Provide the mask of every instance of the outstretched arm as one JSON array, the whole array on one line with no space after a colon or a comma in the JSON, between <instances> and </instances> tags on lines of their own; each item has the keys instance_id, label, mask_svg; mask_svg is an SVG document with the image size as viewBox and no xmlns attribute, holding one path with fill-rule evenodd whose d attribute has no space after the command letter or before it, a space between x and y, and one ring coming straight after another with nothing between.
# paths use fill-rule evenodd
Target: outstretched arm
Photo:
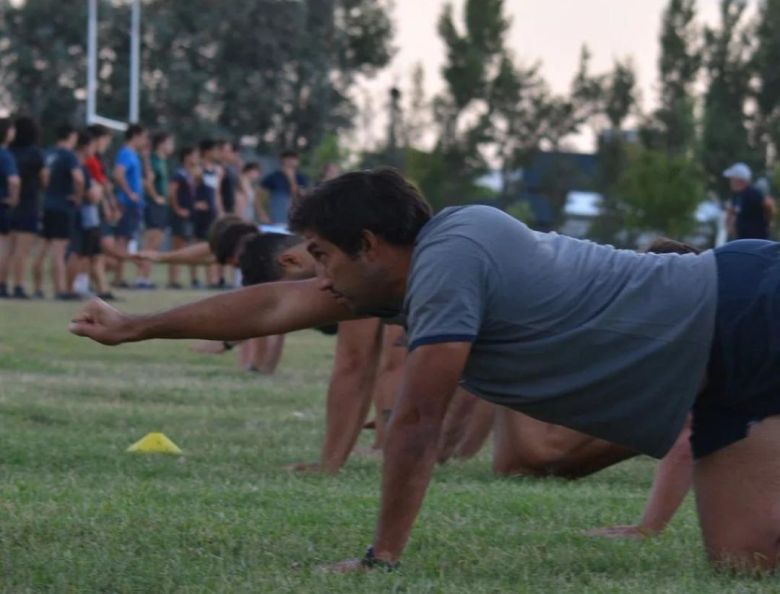
<instances>
[{"instance_id":1,"label":"outstretched arm","mask_svg":"<svg viewBox=\"0 0 780 594\"><path fill-rule=\"evenodd\" d=\"M156 263L169 264L198 265L206 265L216 263L216 258L211 252L208 242L199 242L177 249L165 252L153 251L143 251L138 253L137 257L144 260L148 260Z\"/></svg>"},{"instance_id":2,"label":"outstretched arm","mask_svg":"<svg viewBox=\"0 0 780 594\"><path fill-rule=\"evenodd\" d=\"M70 321L69 330L76 335L87 337L106 345L112 345L158 338L165 339L199 338L213 340L240 340L253 337L273 335L354 318L352 313L319 288L319 281L313 279L304 281L271 283L244 288L151 315L131 315L123 313L98 299L91 301Z\"/></svg>"}]
</instances>

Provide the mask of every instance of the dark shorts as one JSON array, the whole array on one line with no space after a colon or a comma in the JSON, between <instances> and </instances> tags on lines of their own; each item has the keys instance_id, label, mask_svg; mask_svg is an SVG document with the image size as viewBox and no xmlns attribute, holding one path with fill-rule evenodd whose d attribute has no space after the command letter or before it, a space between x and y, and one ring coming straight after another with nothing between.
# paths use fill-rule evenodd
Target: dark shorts
<instances>
[{"instance_id":1,"label":"dark shorts","mask_svg":"<svg viewBox=\"0 0 780 594\"><path fill-rule=\"evenodd\" d=\"M11 218L10 213L11 209L5 204L0 204L0 235L8 235L11 230Z\"/></svg>"},{"instance_id":2,"label":"dark shorts","mask_svg":"<svg viewBox=\"0 0 780 594\"><path fill-rule=\"evenodd\" d=\"M44 210L42 225L41 234L46 240L63 239L67 239L71 238L72 232L72 226L74 222L74 211L70 210L65 211L57 210Z\"/></svg>"},{"instance_id":3,"label":"dark shorts","mask_svg":"<svg viewBox=\"0 0 780 594\"><path fill-rule=\"evenodd\" d=\"M101 237L114 237L116 233L116 227L103 218L101 221Z\"/></svg>"},{"instance_id":4,"label":"dark shorts","mask_svg":"<svg viewBox=\"0 0 780 594\"><path fill-rule=\"evenodd\" d=\"M692 444L694 456L700 458L747 437L751 425L767 417L780 414L780 243L759 240L743 240L730 243L715 250L718 269L718 303L712 349L708 370L707 384L694 405Z\"/></svg>"},{"instance_id":5,"label":"dark shorts","mask_svg":"<svg viewBox=\"0 0 780 594\"><path fill-rule=\"evenodd\" d=\"M115 231L115 236L130 239L136 235L140 227L141 219L141 213L138 208L132 207L123 207L123 213L116 226Z\"/></svg>"},{"instance_id":6,"label":"dark shorts","mask_svg":"<svg viewBox=\"0 0 780 594\"><path fill-rule=\"evenodd\" d=\"M37 234L39 230L39 218L37 210L21 210L17 208L11 211L10 218L10 226L12 232Z\"/></svg>"},{"instance_id":7,"label":"dark shorts","mask_svg":"<svg viewBox=\"0 0 780 594\"><path fill-rule=\"evenodd\" d=\"M148 230L152 229L163 230L168 226L168 209L167 205L161 205L151 200L146 203L144 211L144 221L146 229Z\"/></svg>"},{"instance_id":8,"label":"dark shorts","mask_svg":"<svg viewBox=\"0 0 780 594\"><path fill-rule=\"evenodd\" d=\"M195 238L201 241L207 241L209 229L215 218L214 214L210 211L192 211L191 217L192 217L193 234Z\"/></svg>"},{"instance_id":9,"label":"dark shorts","mask_svg":"<svg viewBox=\"0 0 780 594\"><path fill-rule=\"evenodd\" d=\"M84 229L79 227L72 236L70 248L71 252L84 257L89 257L96 256L102 253L100 245L101 239L101 232L99 227Z\"/></svg>"},{"instance_id":10,"label":"dark shorts","mask_svg":"<svg viewBox=\"0 0 780 594\"><path fill-rule=\"evenodd\" d=\"M190 239L193 237L193 225L190 218L184 218L171 214L169 219L172 236L181 238Z\"/></svg>"}]
</instances>

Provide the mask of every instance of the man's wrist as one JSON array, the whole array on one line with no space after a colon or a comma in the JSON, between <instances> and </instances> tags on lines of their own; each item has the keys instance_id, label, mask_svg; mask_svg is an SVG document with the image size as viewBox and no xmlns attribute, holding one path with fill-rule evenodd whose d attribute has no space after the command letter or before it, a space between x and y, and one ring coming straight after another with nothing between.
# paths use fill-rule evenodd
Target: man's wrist
<instances>
[{"instance_id":1,"label":"man's wrist","mask_svg":"<svg viewBox=\"0 0 780 594\"><path fill-rule=\"evenodd\" d=\"M400 566L400 562L394 559L389 555L383 552L375 552L373 545L368 547L364 556L361 560L361 565L368 569L381 569L388 572L398 570Z\"/></svg>"},{"instance_id":2,"label":"man's wrist","mask_svg":"<svg viewBox=\"0 0 780 594\"><path fill-rule=\"evenodd\" d=\"M126 316L123 325L123 332L124 338L122 342L136 342L150 339L155 337L151 335L151 328L147 321L147 316Z\"/></svg>"}]
</instances>

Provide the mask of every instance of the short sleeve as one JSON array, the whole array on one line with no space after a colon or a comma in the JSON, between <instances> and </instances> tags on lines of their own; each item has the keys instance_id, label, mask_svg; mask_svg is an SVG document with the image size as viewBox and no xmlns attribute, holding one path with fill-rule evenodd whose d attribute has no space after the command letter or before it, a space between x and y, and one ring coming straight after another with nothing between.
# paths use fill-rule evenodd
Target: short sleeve
<instances>
[{"instance_id":1,"label":"short sleeve","mask_svg":"<svg viewBox=\"0 0 780 594\"><path fill-rule=\"evenodd\" d=\"M10 152L3 150L0 154L0 169L2 169L2 172L6 177L18 175L18 171L16 166L16 162Z\"/></svg>"},{"instance_id":2,"label":"short sleeve","mask_svg":"<svg viewBox=\"0 0 780 594\"><path fill-rule=\"evenodd\" d=\"M459 236L449 236L421 245L414 256L406 301L408 342L410 351L421 345L449 342L473 342L478 335L483 321L489 291L490 261L483 250L470 239Z\"/></svg>"},{"instance_id":3,"label":"short sleeve","mask_svg":"<svg viewBox=\"0 0 780 594\"><path fill-rule=\"evenodd\" d=\"M274 174L273 173L264 177L260 185L265 189L271 191L277 188L276 186Z\"/></svg>"},{"instance_id":4,"label":"short sleeve","mask_svg":"<svg viewBox=\"0 0 780 594\"><path fill-rule=\"evenodd\" d=\"M77 169L82 169L78 158L74 152L68 151L67 154L67 161L68 169L72 171L72 170Z\"/></svg>"},{"instance_id":5,"label":"short sleeve","mask_svg":"<svg viewBox=\"0 0 780 594\"><path fill-rule=\"evenodd\" d=\"M126 148L122 148L117 155L116 160L116 165L124 167L127 170L131 169L133 165L133 160L131 154Z\"/></svg>"}]
</instances>

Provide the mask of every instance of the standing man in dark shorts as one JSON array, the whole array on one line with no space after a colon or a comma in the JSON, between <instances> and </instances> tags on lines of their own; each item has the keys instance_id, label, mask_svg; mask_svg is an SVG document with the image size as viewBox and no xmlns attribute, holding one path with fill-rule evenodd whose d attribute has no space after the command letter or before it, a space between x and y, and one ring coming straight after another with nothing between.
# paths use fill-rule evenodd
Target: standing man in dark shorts
<instances>
[{"instance_id":1,"label":"standing man in dark shorts","mask_svg":"<svg viewBox=\"0 0 780 594\"><path fill-rule=\"evenodd\" d=\"M21 184L18 205L10 212L11 240L11 266L14 284L12 297L26 300L30 297L25 290L25 278L28 258L32 251L39 231L41 189L46 185L45 156L39 146L39 128L34 119L22 115L15 120L16 136L10 148L18 169Z\"/></svg>"},{"instance_id":2,"label":"standing man in dark shorts","mask_svg":"<svg viewBox=\"0 0 780 594\"><path fill-rule=\"evenodd\" d=\"M194 147L183 147L179 153L179 168L175 171L168 188L169 209L169 219L171 228L172 246L173 251L186 247L191 242L193 235L193 210L197 181L199 174L199 153ZM179 264L170 264L168 288L181 290L182 286L179 281ZM194 288L198 284L196 266L190 266L191 283Z\"/></svg>"},{"instance_id":3,"label":"standing man in dark shorts","mask_svg":"<svg viewBox=\"0 0 780 594\"><path fill-rule=\"evenodd\" d=\"M101 242L100 205L102 194L100 185L92 180L87 163L95 154L97 142L87 130L79 133L75 152L79 159L84 177L84 193L82 197L71 237L69 268L69 283L79 274L87 274L93 280L97 296L106 301L114 300L114 296L109 290L105 275L105 270L100 261L102 257Z\"/></svg>"},{"instance_id":4,"label":"standing man in dark shorts","mask_svg":"<svg viewBox=\"0 0 780 594\"><path fill-rule=\"evenodd\" d=\"M752 178L752 173L749 167L743 163L736 163L723 172L723 176L728 179L733 193L727 204L727 231L732 239L769 239L770 229L773 225L776 214L776 206L772 197L764 194L751 184Z\"/></svg>"},{"instance_id":5,"label":"standing man in dark shorts","mask_svg":"<svg viewBox=\"0 0 780 594\"><path fill-rule=\"evenodd\" d=\"M160 249L168 223L168 186L169 182L168 161L174 150L173 136L165 132L157 132L152 136L151 151L146 164L144 184L145 196L143 249L156 251ZM144 262L139 265L139 278L136 284L138 288L152 289L156 287L151 279L151 263Z\"/></svg>"},{"instance_id":6,"label":"standing man in dark shorts","mask_svg":"<svg viewBox=\"0 0 780 594\"><path fill-rule=\"evenodd\" d=\"M5 298L9 296L6 284L11 261L12 250L11 229L11 212L19 203L20 180L13 154L8 150L9 144L14 140L15 129L11 118L1 118L0 123L0 298Z\"/></svg>"},{"instance_id":7,"label":"standing man in dark shorts","mask_svg":"<svg viewBox=\"0 0 780 594\"><path fill-rule=\"evenodd\" d=\"M48 182L45 194L42 229L41 233L46 243L36 259L34 268L43 268L43 261L47 253L51 253L51 268L56 299L66 300L75 298L66 282L66 250L76 219L78 206L84 191L84 178L80 162L74 151L78 137L76 130L71 125L60 126L57 132L57 144L47 158Z\"/></svg>"},{"instance_id":8,"label":"standing man in dark shorts","mask_svg":"<svg viewBox=\"0 0 780 594\"><path fill-rule=\"evenodd\" d=\"M148 143L148 134L144 127L138 124L130 124L125 132L125 143L117 155L112 177L117 189L117 198L122 211L116 230L116 240L118 249L123 252L127 252L129 242L138 234L144 210L143 183L143 167L140 155ZM124 277L124 263L120 260L115 268L114 285L121 288L130 288Z\"/></svg>"},{"instance_id":9,"label":"standing man in dark shorts","mask_svg":"<svg viewBox=\"0 0 780 594\"><path fill-rule=\"evenodd\" d=\"M241 165L240 146L236 143L225 141L219 141L219 161L222 167L222 173L220 191L223 215L229 215L234 214L242 217L243 213L236 210L237 200L236 194L239 190Z\"/></svg>"},{"instance_id":10,"label":"standing man in dark shorts","mask_svg":"<svg viewBox=\"0 0 780 594\"><path fill-rule=\"evenodd\" d=\"M199 147L201 167L194 200L192 213L194 238L198 241L207 241L209 229L214 221L221 216L222 203L220 190L222 185L223 171L218 161L220 147L216 141L209 139L200 141ZM219 266L211 264L207 268L207 284L209 288L218 288L220 280L219 275Z\"/></svg>"},{"instance_id":11,"label":"standing man in dark shorts","mask_svg":"<svg viewBox=\"0 0 780 594\"><path fill-rule=\"evenodd\" d=\"M409 354L404 367L404 380L386 439L381 509L373 543L363 558L330 566L335 572L396 568L431 479L445 410L458 384L485 400L660 458L674 445L693 409L694 486L705 547L715 565L749 571L774 569L780 555L780 319L780 244L758 240L740 241L700 255L639 254L558 235L535 232L501 211L485 206L449 208L434 216L417 189L392 170L348 173L315 189L291 216L291 228L307 237L307 248L317 261L318 280L254 286L156 314L130 317L97 300L89 304L71 321L70 330L108 345L155 338L243 339L369 315L402 315L406 320Z\"/></svg>"}]
</instances>

